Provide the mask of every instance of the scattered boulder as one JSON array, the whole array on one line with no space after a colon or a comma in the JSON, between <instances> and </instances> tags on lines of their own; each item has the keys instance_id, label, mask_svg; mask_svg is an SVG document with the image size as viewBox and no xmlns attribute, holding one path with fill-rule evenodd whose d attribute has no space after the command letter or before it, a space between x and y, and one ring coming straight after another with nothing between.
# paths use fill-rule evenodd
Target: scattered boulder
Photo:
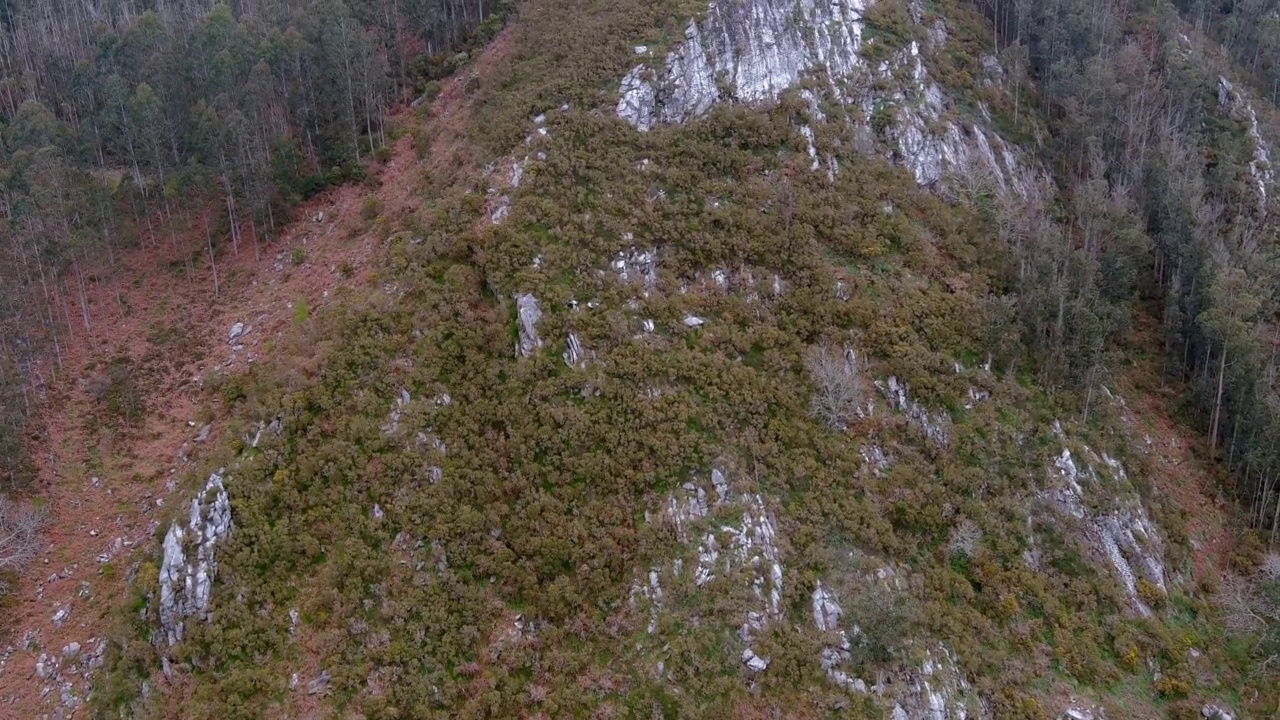
<instances>
[{"instance_id":1,"label":"scattered boulder","mask_svg":"<svg viewBox=\"0 0 1280 720\"><path fill-rule=\"evenodd\" d=\"M331 677L330 673L327 669L320 672L322 673L309 683L307 691L309 695L316 695L327 691L330 683Z\"/></svg>"},{"instance_id":2,"label":"scattered boulder","mask_svg":"<svg viewBox=\"0 0 1280 720\"><path fill-rule=\"evenodd\" d=\"M542 347L542 340L538 334L537 325L542 315L538 300L533 294L516 294L519 338L517 351L519 356L530 357Z\"/></svg>"},{"instance_id":3,"label":"scattered boulder","mask_svg":"<svg viewBox=\"0 0 1280 720\"><path fill-rule=\"evenodd\" d=\"M755 653L752 649L748 648L743 651L742 660L749 670L756 672L762 672L767 669L770 661L766 658L764 658Z\"/></svg>"},{"instance_id":4,"label":"scattered boulder","mask_svg":"<svg viewBox=\"0 0 1280 720\"><path fill-rule=\"evenodd\" d=\"M571 368L583 369L588 365L589 354L582 344L576 333L569 333L567 340L567 349L562 355L564 362Z\"/></svg>"},{"instance_id":5,"label":"scattered boulder","mask_svg":"<svg viewBox=\"0 0 1280 720\"><path fill-rule=\"evenodd\" d=\"M1208 703L1203 706L1201 710L1201 716L1207 720L1234 720L1234 715L1216 703Z\"/></svg>"}]
</instances>

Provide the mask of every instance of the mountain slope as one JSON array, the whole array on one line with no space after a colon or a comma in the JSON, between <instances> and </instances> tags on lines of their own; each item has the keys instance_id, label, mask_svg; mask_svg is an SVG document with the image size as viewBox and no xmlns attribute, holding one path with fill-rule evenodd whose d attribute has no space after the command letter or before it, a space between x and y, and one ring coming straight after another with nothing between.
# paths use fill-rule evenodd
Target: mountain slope
<instances>
[{"instance_id":1,"label":"mountain slope","mask_svg":"<svg viewBox=\"0 0 1280 720\"><path fill-rule=\"evenodd\" d=\"M1127 201L1104 173L1062 174L1069 147L1038 148L1030 138L1062 129L1017 95L1030 80L981 53L989 27L965 6L736 0L715 5L528 2L513 25L409 124L424 161L409 166L404 148L376 197L402 199L403 216L369 207L366 237L381 248L370 279L300 318L248 372L231 372L203 396L238 429L186 474L187 501L155 529L156 552L138 568L93 701L96 713L165 717L863 716L900 718L1254 716L1275 705L1275 684L1219 621L1217 582L1234 548L1233 511L1217 499L1227 477L1198 433L1174 421L1181 383L1166 383L1157 294L1134 279L1154 253Z\"/></svg>"}]
</instances>

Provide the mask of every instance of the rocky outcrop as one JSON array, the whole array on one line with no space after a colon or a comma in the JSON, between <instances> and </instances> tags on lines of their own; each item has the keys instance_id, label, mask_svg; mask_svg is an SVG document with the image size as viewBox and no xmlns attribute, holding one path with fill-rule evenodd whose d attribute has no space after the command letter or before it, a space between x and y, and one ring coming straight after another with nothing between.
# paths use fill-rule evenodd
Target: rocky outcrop
<instances>
[{"instance_id":1,"label":"rocky outcrop","mask_svg":"<svg viewBox=\"0 0 1280 720\"><path fill-rule=\"evenodd\" d=\"M229 498L223 484L223 470L211 474L204 489L193 498L186 524L175 520L165 537L164 550L159 573L160 597L159 613L162 633L169 646L183 640L187 618L206 619L213 581L216 574L218 545L230 534L232 524Z\"/></svg>"},{"instance_id":2,"label":"rocky outcrop","mask_svg":"<svg viewBox=\"0 0 1280 720\"><path fill-rule=\"evenodd\" d=\"M1040 493L1057 511L1079 522L1089 547L1111 567L1138 612L1148 616L1152 613L1140 589L1143 580L1162 594L1167 592L1163 559L1163 543L1159 532L1150 519L1140 500L1129 491L1127 475L1121 463L1105 453L1100 456L1085 445L1077 455L1065 447L1054 462L1050 475L1056 482ZM1085 504L1086 495L1100 492L1110 500L1107 510L1096 510ZM1065 441L1065 434L1058 428L1060 438Z\"/></svg>"},{"instance_id":3,"label":"rocky outcrop","mask_svg":"<svg viewBox=\"0 0 1280 720\"><path fill-rule=\"evenodd\" d=\"M896 720L964 720L971 717L976 718L987 717L973 689L964 678L958 667L954 653L941 645L933 650L926 651L924 660L918 669L908 673L902 689L897 695L891 716Z\"/></svg>"},{"instance_id":4,"label":"rocky outcrop","mask_svg":"<svg viewBox=\"0 0 1280 720\"><path fill-rule=\"evenodd\" d=\"M388 436L396 434L399 430L400 426L400 422L405 412L412 401L412 397L408 390L402 388L399 395L396 399L389 414L388 420L382 429L383 433Z\"/></svg>"},{"instance_id":5,"label":"rocky outcrop","mask_svg":"<svg viewBox=\"0 0 1280 720\"><path fill-rule=\"evenodd\" d=\"M657 285L657 274L658 254L656 249L640 251L633 247L626 251L619 252L612 264L613 269L623 283L638 283L642 285L646 297ZM628 233L628 240L632 239Z\"/></svg>"},{"instance_id":6,"label":"rocky outcrop","mask_svg":"<svg viewBox=\"0 0 1280 720\"><path fill-rule=\"evenodd\" d=\"M884 382L876 381L876 386L884 396L892 408L907 415L912 421L928 438L941 447L946 447L949 441L949 437L951 421L949 416L942 412L932 412L910 397L909 390L906 384L892 375Z\"/></svg>"},{"instance_id":7,"label":"rocky outcrop","mask_svg":"<svg viewBox=\"0 0 1280 720\"><path fill-rule=\"evenodd\" d=\"M878 677L870 682L854 675L850 667L851 650L865 635L855 616L847 618L835 592L819 581L811 596L813 623L826 640L818 661L832 683L852 693L874 696L883 700L888 715L896 720L961 720L986 717L981 699L964 678L953 652L941 644L926 648L920 665L901 665L892 672L877 673ZM903 592L903 580L887 565L860 578L859 582L865 585L878 584L890 592Z\"/></svg>"},{"instance_id":8,"label":"rocky outcrop","mask_svg":"<svg viewBox=\"0 0 1280 720\"><path fill-rule=\"evenodd\" d=\"M865 139L880 131L891 148L891 158L911 170L919 185L936 185L952 171L968 172L975 168L990 174L1001 189L1025 192L1029 177L1014 153L998 136L972 124L964 125L950 117L948 103L940 87L930 79L922 60L922 47L915 41L897 51L891 59L873 63L862 57L868 0L715 0L701 22L690 21L683 41L672 48L661 62L636 64L621 80L616 114L644 133L660 125L678 123L701 117L719 102L770 103L809 78L820 78L819 91L850 110ZM798 129L805 139L813 171L823 167L812 127L804 125ZM946 43L945 26L938 20L927 31L931 51ZM813 91L803 90L813 122L827 122ZM825 165L833 177L838 167L832 156ZM913 20L921 22L924 15L916 8Z\"/></svg>"},{"instance_id":9,"label":"rocky outcrop","mask_svg":"<svg viewBox=\"0 0 1280 720\"><path fill-rule=\"evenodd\" d=\"M549 133L546 123L547 119L545 114L539 114L534 120L534 131L526 137L525 146L534 150L522 156L514 155L498 163L491 164L484 169L490 183L487 192L488 216L492 225L499 225L504 222L510 211L511 195L519 189L524 178L526 170L534 163L545 161L547 156L545 151L537 148L540 144L541 139L548 137Z\"/></svg>"},{"instance_id":10,"label":"rocky outcrop","mask_svg":"<svg viewBox=\"0 0 1280 720\"><path fill-rule=\"evenodd\" d=\"M531 294L520 294L516 296L519 339L517 349L518 356L529 357L539 350L542 346L542 341L538 333L537 324L541 318L542 314L537 298Z\"/></svg>"}]
</instances>

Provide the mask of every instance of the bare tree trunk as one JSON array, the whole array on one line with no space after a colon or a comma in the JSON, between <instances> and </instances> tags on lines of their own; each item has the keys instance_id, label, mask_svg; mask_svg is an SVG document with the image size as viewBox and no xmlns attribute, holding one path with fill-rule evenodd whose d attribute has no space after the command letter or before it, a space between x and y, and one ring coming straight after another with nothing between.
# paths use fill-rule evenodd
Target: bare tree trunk
<instances>
[{"instance_id":1,"label":"bare tree trunk","mask_svg":"<svg viewBox=\"0 0 1280 720\"><path fill-rule=\"evenodd\" d=\"M81 261L77 260L74 267L76 276L78 292L81 309L82 318L85 326L86 332L92 343L93 337L93 330L90 318L87 295Z\"/></svg>"},{"instance_id":2,"label":"bare tree trunk","mask_svg":"<svg viewBox=\"0 0 1280 720\"><path fill-rule=\"evenodd\" d=\"M1273 548L1277 541L1277 534L1280 529L1280 500L1277 501L1277 506L1273 514L1271 531L1269 541L1269 548Z\"/></svg>"},{"instance_id":3,"label":"bare tree trunk","mask_svg":"<svg viewBox=\"0 0 1280 720\"><path fill-rule=\"evenodd\" d=\"M208 217L207 213L202 213L204 220L204 225L208 255L214 283L214 294L216 299L219 295L219 284L215 258L212 241L212 235L209 226Z\"/></svg>"},{"instance_id":4,"label":"bare tree trunk","mask_svg":"<svg viewBox=\"0 0 1280 720\"><path fill-rule=\"evenodd\" d=\"M1216 395L1212 417L1209 441L1210 445L1209 452L1211 457L1216 456L1221 412L1222 400L1224 389L1225 370L1227 355L1227 350L1224 342L1220 360Z\"/></svg>"}]
</instances>

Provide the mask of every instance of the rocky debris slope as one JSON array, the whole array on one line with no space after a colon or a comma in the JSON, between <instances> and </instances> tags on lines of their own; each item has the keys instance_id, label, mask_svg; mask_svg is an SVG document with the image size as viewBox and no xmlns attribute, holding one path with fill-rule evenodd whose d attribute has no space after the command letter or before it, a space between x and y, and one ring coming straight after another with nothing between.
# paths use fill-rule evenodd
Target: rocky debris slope
<instances>
[{"instance_id":1,"label":"rocky debris slope","mask_svg":"<svg viewBox=\"0 0 1280 720\"><path fill-rule=\"evenodd\" d=\"M1218 103L1233 116L1247 123L1247 132L1252 142L1252 156L1249 166L1249 171L1260 197L1259 206L1265 207L1269 192L1275 180L1274 173L1270 161L1270 147L1260 132L1256 111L1250 102L1236 90L1232 83L1224 77L1219 77L1218 90Z\"/></svg>"},{"instance_id":2,"label":"rocky debris slope","mask_svg":"<svg viewBox=\"0 0 1280 720\"><path fill-rule=\"evenodd\" d=\"M1098 558L1116 574L1137 612L1147 616L1153 615L1146 595L1152 592L1167 593L1163 553L1163 541L1158 530L1150 519L1141 501L1132 490L1124 466L1117 460L1104 452L1100 457L1090 446L1082 445L1073 454L1066 435L1059 424L1055 429L1064 446L1049 472L1052 484L1040 493L1041 499L1061 514L1077 522L1089 547ZM1028 552L1027 561L1034 568L1039 565L1035 552Z\"/></svg>"},{"instance_id":3,"label":"rocky debris slope","mask_svg":"<svg viewBox=\"0 0 1280 720\"><path fill-rule=\"evenodd\" d=\"M92 674L103 664L107 645L106 639L90 638L83 643L73 641L63 646L60 651L45 651L40 653L35 665L35 676L42 684L41 697L55 696L59 702L52 718L70 717L85 704L93 690ZM23 651L33 651L39 648L39 632L28 632L18 646Z\"/></svg>"},{"instance_id":4,"label":"rocky debris slope","mask_svg":"<svg viewBox=\"0 0 1280 720\"><path fill-rule=\"evenodd\" d=\"M770 103L809 78L822 78L817 91L848 110L864 141L872 143L879 128L888 142L891 159L910 169L919 185L934 186L952 172L987 172L1002 189L1023 192L1044 173L1030 173L1012 147L980 123L960 123L941 88L931 79L923 61L924 48L914 40L887 59L875 63L863 57L869 0L716 0L701 22L690 21L683 39L662 58L648 58L649 48L636 48L647 59L633 67L621 81L616 113L640 131L699 118L720 102ZM932 51L946 43L946 26L939 20L925 30ZM828 121L813 90L802 90L813 122ZM799 128L806 138L813 169L821 167L812 127ZM924 23L923 7L912 2L912 19L918 27ZM826 162L831 175L837 167L833 157Z\"/></svg>"},{"instance_id":5,"label":"rocky debris slope","mask_svg":"<svg viewBox=\"0 0 1280 720\"><path fill-rule=\"evenodd\" d=\"M941 644L925 649L919 666L902 665L896 672L879 674L879 679L870 682L849 672L851 651L864 637L856 617L848 617L835 592L819 580L811 596L814 625L826 640L820 655L821 666L833 683L852 693L875 696L881 700L893 720L960 720L989 717L982 700L964 678L954 653ZM859 578L858 583L864 585L879 585L887 592L902 592L903 580L891 567L884 566Z\"/></svg>"}]
</instances>

